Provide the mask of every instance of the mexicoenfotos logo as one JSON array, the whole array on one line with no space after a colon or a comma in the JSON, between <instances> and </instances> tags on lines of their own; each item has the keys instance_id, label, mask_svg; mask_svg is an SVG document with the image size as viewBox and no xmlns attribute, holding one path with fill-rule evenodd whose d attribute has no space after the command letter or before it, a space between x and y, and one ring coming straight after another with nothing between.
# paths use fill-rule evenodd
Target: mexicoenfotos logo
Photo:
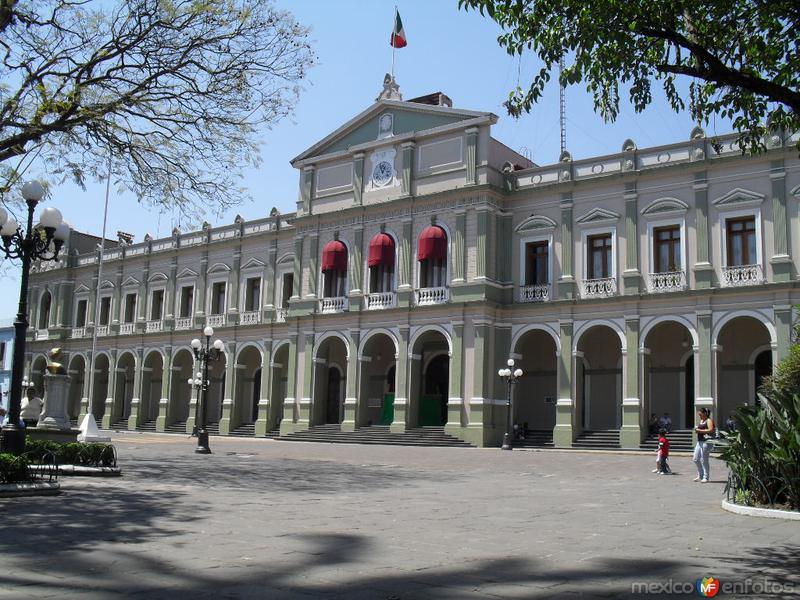
<instances>
[{"instance_id":1,"label":"mexicoenfotos logo","mask_svg":"<svg viewBox=\"0 0 800 600\"><path fill-rule=\"evenodd\" d=\"M711 577L704 577L696 581L696 588L697 592L700 596L707 597L715 597L720 590L720 583L718 579Z\"/></svg>"}]
</instances>

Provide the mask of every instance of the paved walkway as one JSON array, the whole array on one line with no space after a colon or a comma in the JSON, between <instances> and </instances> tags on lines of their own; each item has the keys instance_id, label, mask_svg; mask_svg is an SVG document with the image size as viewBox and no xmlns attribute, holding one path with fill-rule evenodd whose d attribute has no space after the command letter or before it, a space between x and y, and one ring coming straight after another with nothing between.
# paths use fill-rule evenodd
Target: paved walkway
<instances>
[{"instance_id":1,"label":"paved walkway","mask_svg":"<svg viewBox=\"0 0 800 600\"><path fill-rule=\"evenodd\" d=\"M62 479L62 496L0 501L4 526L0 531L0 598L226 598L388 600L407 599L538 598L644 598L642 591L632 594L632 584L651 584L649 597L668 597L667 592L709 574L726 583L760 582L791 583L800 591L800 523L737 516L720 510L724 470L715 460L712 484L694 483L690 458L673 457L674 477L654 476L650 456L466 449L331 445L212 437L213 456L193 455L193 438L133 433L115 437L124 476L117 479ZM760 595L750 592L717 597L793 597L797 594Z\"/></svg>"}]
</instances>

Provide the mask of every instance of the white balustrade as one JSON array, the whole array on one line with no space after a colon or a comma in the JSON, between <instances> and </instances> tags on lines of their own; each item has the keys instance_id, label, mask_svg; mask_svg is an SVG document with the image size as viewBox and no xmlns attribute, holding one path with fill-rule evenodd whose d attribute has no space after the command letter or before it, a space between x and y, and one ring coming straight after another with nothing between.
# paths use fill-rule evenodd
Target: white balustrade
<instances>
[{"instance_id":1,"label":"white balustrade","mask_svg":"<svg viewBox=\"0 0 800 600\"><path fill-rule=\"evenodd\" d=\"M396 296L395 292L380 292L376 293L371 293L367 295L367 308L371 310L390 308L395 306L395 300Z\"/></svg>"},{"instance_id":2,"label":"white balustrade","mask_svg":"<svg viewBox=\"0 0 800 600\"><path fill-rule=\"evenodd\" d=\"M348 303L347 297L332 297L328 298L324 298L320 300L320 312L323 314L327 314L343 312L347 309Z\"/></svg>"},{"instance_id":3,"label":"white balustrade","mask_svg":"<svg viewBox=\"0 0 800 600\"><path fill-rule=\"evenodd\" d=\"M764 282L762 266L758 264L727 267L722 267L722 287L739 287L759 285Z\"/></svg>"},{"instance_id":4,"label":"white balustrade","mask_svg":"<svg viewBox=\"0 0 800 600\"><path fill-rule=\"evenodd\" d=\"M37 341L43 340L47 340L49 337L49 331L46 329L36 330L36 336L35 336Z\"/></svg>"},{"instance_id":5,"label":"white balustrade","mask_svg":"<svg viewBox=\"0 0 800 600\"><path fill-rule=\"evenodd\" d=\"M97 335L98 337L107 336L109 333L109 326L107 325L101 325L97 326Z\"/></svg>"},{"instance_id":6,"label":"white balustrade","mask_svg":"<svg viewBox=\"0 0 800 600\"><path fill-rule=\"evenodd\" d=\"M260 311L248 311L240 313L240 325L256 325L260 323Z\"/></svg>"},{"instance_id":7,"label":"white balustrade","mask_svg":"<svg viewBox=\"0 0 800 600\"><path fill-rule=\"evenodd\" d=\"M285 323L288 316L289 309L285 307L280 307L276 309L275 318L276 322L281 323Z\"/></svg>"},{"instance_id":8,"label":"white balustrade","mask_svg":"<svg viewBox=\"0 0 800 600\"><path fill-rule=\"evenodd\" d=\"M120 335L129 335L135 333L135 323L121 323L120 326L120 332L119 330Z\"/></svg>"},{"instance_id":9,"label":"white balustrade","mask_svg":"<svg viewBox=\"0 0 800 600\"><path fill-rule=\"evenodd\" d=\"M519 299L520 303L542 302L546 302L550 300L550 287L547 283L542 285L532 285L521 287L519 291L520 292Z\"/></svg>"},{"instance_id":10,"label":"white balustrade","mask_svg":"<svg viewBox=\"0 0 800 600\"><path fill-rule=\"evenodd\" d=\"M421 288L416 291L416 304L420 306L442 304L447 302L449 298L449 289L445 287L438 287L434 288Z\"/></svg>"},{"instance_id":11,"label":"white balustrade","mask_svg":"<svg viewBox=\"0 0 800 600\"><path fill-rule=\"evenodd\" d=\"M180 317L175 320L175 330L188 330L193 329L193 317Z\"/></svg>"},{"instance_id":12,"label":"white balustrade","mask_svg":"<svg viewBox=\"0 0 800 600\"><path fill-rule=\"evenodd\" d=\"M71 338L81 338L85 337L85 328L83 327L76 327L71 329Z\"/></svg>"},{"instance_id":13,"label":"white balustrade","mask_svg":"<svg viewBox=\"0 0 800 600\"><path fill-rule=\"evenodd\" d=\"M150 320L152 321L147 321L145 329L146 333L153 333L162 331L163 327L163 320Z\"/></svg>"},{"instance_id":14,"label":"white balustrade","mask_svg":"<svg viewBox=\"0 0 800 600\"><path fill-rule=\"evenodd\" d=\"M686 275L684 271L673 271L671 272L649 273L649 291L652 293L662 293L682 291L686 289Z\"/></svg>"},{"instance_id":15,"label":"white balustrade","mask_svg":"<svg viewBox=\"0 0 800 600\"><path fill-rule=\"evenodd\" d=\"M225 326L225 315L219 314L221 315L209 315L207 321L207 325L214 327L221 327Z\"/></svg>"},{"instance_id":16,"label":"white balustrade","mask_svg":"<svg viewBox=\"0 0 800 600\"><path fill-rule=\"evenodd\" d=\"M583 280L581 284L581 298L603 298L617 295L617 284L615 278L599 278L597 279L591 279Z\"/></svg>"}]
</instances>

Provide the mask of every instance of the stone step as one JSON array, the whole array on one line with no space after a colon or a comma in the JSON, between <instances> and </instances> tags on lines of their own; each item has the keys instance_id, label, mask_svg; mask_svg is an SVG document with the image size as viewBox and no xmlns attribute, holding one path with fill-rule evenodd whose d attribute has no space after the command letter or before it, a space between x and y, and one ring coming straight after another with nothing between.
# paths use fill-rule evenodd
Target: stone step
<instances>
[{"instance_id":1,"label":"stone step","mask_svg":"<svg viewBox=\"0 0 800 600\"><path fill-rule=\"evenodd\" d=\"M137 428L138 431L143 431L156 432L156 420L152 420L139 425Z\"/></svg>"},{"instance_id":2,"label":"stone step","mask_svg":"<svg viewBox=\"0 0 800 600\"><path fill-rule=\"evenodd\" d=\"M121 430L125 431L128 430L128 423L127 419L124 419L117 421L114 423L112 423L109 429L112 430Z\"/></svg>"},{"instance_id":3,"label":"stone step","mask_svg":"<svg viewBox=\"0 0 800 600\"><path fill-rule=\"evenodd\" d=\"M389 426L374 426L360 428L352 432L343 432L339 424L327 424L313 427L308 430L294 433L278 438L287 441L300 441L330 443L381 444L386 445L472 447L472 445L444 432L444 427L427 427L413 428L401 433L391 433Z\"/></svg>"},{"instance_id":4,"label":"stone step","mask_svg":"<svg viewBox=\"0 0 800 600\"><path fill-rule=\"evenodd\" d=\"M181 422L175 422L165 427L164 433L168 433L179 434L186 435L186 422L185 421Z\"/></svg>"},{"instance_id":5,"label":"stone step","mask_svg":"<svg viewBox=\"0 0 800 600\"><path fill-rule=\"evenodd\" d=\"M255 437L255 424L251 423L249 424L245 424L241 426L230 431L229 435L235 437Z\"/></svg>"},{"instance_id":6,"label":"stone step","mask_svg":"<svg viewBox=\"0 0 800 600\"><path fill-rule=\"evenodd\" d=\"M573 448L596 449L620 449L619 430L586 430L581 433L572 445Z\"/></svg>"}]
</instances>

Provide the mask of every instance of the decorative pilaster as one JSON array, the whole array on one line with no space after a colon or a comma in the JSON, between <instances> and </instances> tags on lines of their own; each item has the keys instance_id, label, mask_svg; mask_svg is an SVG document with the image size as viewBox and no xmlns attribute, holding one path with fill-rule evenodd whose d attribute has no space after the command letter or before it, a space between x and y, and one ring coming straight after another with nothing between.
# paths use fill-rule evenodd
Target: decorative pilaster
<instances>
[{"instance_id":1,"label":"decorative pilaster","mask_svg":"<svg viewBox=\"0 0 800 600\"><path fill-rule=\"evenodd\" d=\"M139 286L136 306L137 320L136 318L138 333L143 333L145 329L147 317L146 311L147 303L147 297L149 290L149 259L145 264Z\"/></svg>"},{"instance_id":2,"label":"decorative pilaster","mask_svg":"<svg viewBox=\"0 0 800 600\"><path fill-rule=\"evenodd\" d=\"M313 331L304 332L303 365L302 389L300 391L301 399L299 402L299 415L296 426L296 430L307 429L311 424L311 420L314 374L315 365L314 362L315 334Z\"/></svg>"},{"instance_id":3,"label":"decorative pilaster","mask_svg":"<svg viewBox=\"0 0 800 600\"><path fill-rule=\"evenodd\" d=\"M793 309L792 305L774 305L774 321L776 325L777 345L777 360L772 364L776 364L788 356L792 342L792 324Z\"/></svg>"},{"instance_id":4,"label":"decorative pilaster","mask_svg":"<svg viewBox=\"0 0 800 600\"><path fill-rule=\"evenodd\" d=\"M56 326L60 328L66 328L70 326L71 311L74 282L69 280L60 283L60 291L59 296L60 300L57 306L57 315Z\"/></svg>"},{"instance_id":5,"label":"decorative pilaster","mask_svg":"<svg viewBox=\"0 0 800 600\"><path fill-rule=\"evenodd\" d=\"M301 178L301 192L302 210L306 215L310 215L312 212L313 184L314 178L314 166L307 166L303 168Z\"/></svg>"},{"instance_id":6,"label":"decorative pilaster","mask_svg":"<svg viewBox=\"0 0 800 600\"><path fill-rule=\"evenodd\" d=\"M240 288L241 266L241 247L234 249L233 254L230 293L227 310L228 316L227 320L229 325L234 325L238 322L238 317L240 301Z\"/></svg>"},{"instance_id":7,"label":"decorative pilaster","mask_svg":"<svg viewBox=\"0 0 800 600\"><path fill-rule=\"evenodd\" d=\"M457 208L453 210L456 216L456 225L454 233L453 246L453 283L460 283L465 281L466 253L465 243L466 229L466 214L464 208Z\"/></svg>"},{"instance_id":8,"label":"decorative pilaster","mask_svg":"<svg viewBox=\"0 0 800 600\"><path fill-rule=\"evenodd\" d=\"M478 127L472 127L465 130L466 140L465 165L466 167L466 184L477 184L477 155L478 133Z\"/></svg>"},{"instance_id":9,"label":"decorative pilaster","mask_svg":"<svg viewBox=\"0 0 800 600\"><path fill-rule=\"evenodd\" d=\"M564 299L574 299L576 296L576 284L574 276L573 233L573 202L571 193L563 193L561 200L561 275L558 282L559 298Z\"/></svg>"},{"instance_id":10,"label":"decorative pilaster","mask_svg":"<svg viewBox=\"0 0 800 600\"><path fill-rule=\"evenodd\" d=\"M788 244L789 236L786 199L786 173L783 160L771 160L771 170L770 174L771 186L771 193L773 208L773 254L770 260L773 273L773 281L778 282L790 281L792 276L792 262Z\"/></svg>"},{"instance_id":11,"label":"decorative pilaster","mask_svg":"<svg viewBox=\"0 0 800 600\"><path fill-rule=\"evenodd\" d=\"M178 264L178 259L176 255L172 257L170 265L170 275L167 283L165 295L164 318L166 330L171 330L175 317L176 297L176 287Z\"/></svg>"},{"instance_id":12,"label":"decorative pilaster","mask_svg":"<svg viewBox=\"0 0 800 600\"><path fill-rule=\"evenodd\" d=\"M236 417L234 403L234 395L236 391L239 377L239 365L236 364L236 342L229 342L226 347L225 383L221 414L219 425L219 433L223 435L229 434Z\"/></svg>"},{"instance_id":13,"label":"decorative pilaster","mask_svg":"<svg viewBox=\"0 0 800 600\"><path fill-rule=\"evenodd\" d=\"M59 293L60 286L56 284L52 286L51 295L51 301L50 312L48 317L48 321L47 325L48 329L55 329L57 322L57 308L60 300Z\"/></svg>"},{"instance_id":14,"label":"decorative pilaster","mask_svg":"<svg viewBox=\"0 0 800 600\"><path fill-rule=\"evenodd\" d=\"M268 338L264 344L264 348L261 367L261 373L258 408L258 415L255 424L255 437L263 437L270 431L271 427L270 417L273 411L271 406L272 372L271 364L272 362L272 341Z\"/></svg>"},{"instance_id":15,"label":"decorative pilaster","mask_svg":"<svg viewBox=\"0 0 800 600\"><path fill-rule=\"evenodd\" d=\"M402 195L407 196L411 194L412 188L413 156L415 146L415 142L406 142L401 145L403 158L402 167L401 190Z\"/></svg>"},{"instance_id":16,"label":"decorative pilaster","mask_svg":"<svg viewBox=\"0 0 800 600\"><path fill-rule=\"evenodd\" d=\"M317 284L319 277L319 239L318 234L315 232L310 235L310 247L308 260L309 266L309 280L308 284L309 289L308 298L317 298Z\"/></svg>"},{"instance_id":17,"label":"decorative pilaster","mask_svg":"<svg viewBox=\"0 0 800 600\"><path fill-rule=\"evenodd\" d=\"M208 252L206 249L202 254L199 267L199 277L196 291L195 292L197 296L195 316L195 327L203 327L205 323L205 312L207 297L207 283L208 261Z\"/></svg>"},{"instance_id":18,"label":"decorative pilaster","mask_svg":"<svg viewBox=\"0 0 800 600\"><path fill-rule=\"evenodd\" d=\"M463 341L464 323L460 321L452 322L453 333L452 340L452 351L450 359L450 385L448 397L448 419L445 429L452 435L461 436L463 405Z\"/></svg>"},{"instance_id":19,"label":"decorative pilaster","mask_svg":"<svg viewBox=\"0 0 800 600\"><path fill-rule=\"evenodd\" d=\"M638 221L638 195L635 182L627 182L624 196L626 209L625 213L626 239L626 263L623 275L625 295L635 295L640 292L641 284L641 275L639 264Z\"/></svg>"},{"instance_id":20,"label":"decorative pilaster","mask_svg":"<svg viewBox=\"0 0 800 600\"><path fill-rule=\"evenodd\" d=\"M397 294L398 307L407 307L411 304L412 296L412 262L413 258L412 221L410 217L403 220L402 225L402 233L400 241L399 272L399 282Z\"/></svg>"},{"instance_id":21,"label":"decorative pilaster","mask_svg":"<svg viewBox=\"0 0 800 600\"><path fill-rule=\"evenodd\" d=\"M468 426L483 429L484 417L484 408L488 399L488 384L492 366L491 362L487 361L486 350L487 338L489 334L490 321L476 320L473 322L474 334L472 368L473 380L473 387L469 405L469 413Z\"/></svg>"},{"instance_id":22,"label":"decorative pilaster","mask_svg":"<svg viewBox=\"0 0 800 600\"><path fill-rule=\"evenodd\" d=\"M296 236L294 242L293 273L293 288L291 300L300 300L302 291L302 259L304 240L304 236Z\"/></svg>"},{"instance_id":23,"label":"decorative pilaster","mask_svg":"<svg viewBox=\"0 0 800 600\"><path fill-rule=\"evenodd\" d=\"M363 202L363 185L364 163L364 153L355 153L353 160L353 183L354 205L361 205Z\"/></svg>"},{"instance_id":24,"label":"decorative pilaster","mask_svg":"<svg viewBox=\"0 0 800 600\"><path fill-rule=\"evenodd\" d=\"M482 207L477 209L477 231L476 254L476 279L485 279L487 275L487 270L489 246L489 213L488 208Z\"/></svg>"},{"instance_id":25,"label":"decorative pilaster","mask_svg":"<svg viewBox=\"0 0 800 600\"><path fill-rule=\"evenodd\" d=\"M694 266L695 282L695 288L708 288L712 286L713 280L713 268L709 261L710 251L710 240L708 220L708 185L705 171L695 172L694 193L694 198L697 253L697 261Z\"/></svg>"},{"instance_id":26,"label":"decorative pilaster","mask_svg":"<svg viewBox=\"0 0 800 600\"><path fill-rule=\"evenodd\" d=\"M291 331L289 334L289 340L287 374L287 390L283 405L283 417L280 426L280 435L285 435L295 431L295 423L297 418L296 411L297 385L298 335L296 331Z\"/></svg>"},{"instance_id":27,"label":"decorative pilaster","mask_svg":"<svg viewBox=\"0 0 800 600\"><path fill-rule=\"evenodd\" d=\"M360 340L360 331L357 329L351 329L349 333L349 352L347 362L345 409L344 419L341 425L342 431L353 431L358 427L365 425L365 410L366 406L357 406L358 398L357 397L358 385L361 375L361 367L358 352ZM367 401L366 396L362 399L365 405Z\"/></svg>"},{"instance_id":28,"label":"decorative pilaster","mask_svg":"<svg viewBox=\"0 0 800 600\"><path fill-rule=\"evenodd\" d=\"M146 372L143 367L143 348L136 349L136 360L134 374L133 392L131 402L131 409L128 421L128 430L134 430L145 421L141 417L141 392L144 378Z\"/></svg>"},{"instance_id":29,"label":"decorative pilaster","mask_svg":"<svg viewBox=\"0 0 800 600\"><path fill-rule=\"evenodd\" d=\"M705 407L711 409L715 408L715 395L714 390L716 386L717 363L715 355L718 347L712 347L712 312L708 310L698 310L696 314L699 345L695 354L695 372L696 388L695 409ZM696 434L693 434L692 438L696 440ZM697 416L694 421L697 422Z\"/></svg>"},{"instance_id":30,"label":"decorative pilaster","mask_svg":"<svg viewBox=\"0 0 800 600\"><path fill-rule=\"evenodd\" d=\"M111 316L111 325L113 331L118 331L120 322L122 321L123 301L122 289L123 271L122 265L119 265L116 270L115 279L115 285L112 298L113 313Z\"/></svg>"},{"instance_id":31,"label":"decorative pilaster","mask_svg":"<svg viewBox=\"0 0 800 600\"><path fill-rule=\"evenodd\" d=\"M513 217L511 213L502 212L497 215L496 258L496 272L499 281L503 283L510 283L513 281L512 272L512 245L514 237L512 230L512 221Z\"/></svg>"},{"instance_id":32,"label":"decorative pilaster","mask_svg":"<svg viewBox=\"0 0 800 600\"><path fill-rule=\"evenodd\" d=\"M277 239L272 239L268 251L267 262L263 270L264 290L263 310L264 316L268 316L275 308L276 273L277 257Z\"/></svg>"},{"instance_id":33,"label":"decorative pilaster","mask_svg":"<svg viewBox=\"0 0 800 600\"><path fill-rule=\"evenodd\" d=\"M91 284L91 290L88 297L87 308L86 323L90 326L95 326L97 291L97 287L99 283L96 270L92 275ZM33 294L32 303L32 310L35 310L38 305L38 290ZM35 312L33 312L29 321L34 325L38 325Z\"/></svg>"},{"instance_id":34,"label":"decorative pilaster","mask_svg":"<svg viewBox=\"0 0 800 600\"><path fill-rule=\"evenodd\" d=\"M351 283L350 296L352 297L362 295L362 272L363 274L362 253L364 233L362 225L355 225L354 232L353 242L350 260L351 278ZM350 304L350 310L358 308L359 304L357 301Z\"/></svg>"},{"instance_id":35,"label":"decorative pilaster","mask_svg":"<svg viewBox=\"0 0 800 600\"><path fill-rule=\"evenodd\" d=\"M115 403L117 374L117 351L113 349L109 351L109 363L108 380L105 403L105 407L101 423L102 429L109 429L113 423L116 416L117 410ZM124 401L120 397L119 401L120 405Z\"/></svg>"},{"instance_id":36,"label":"decorative pilaster","mask_svg":"<svg viewBox=\"0 0 800 600\"><path fill-rule=\"evenodd\" d=\"M623 356L622 420L620 434L620 443L623 448L638 448L642 440L640 427L641 401L639 397L639 356L638 352L639 342L639 316L625 316L626 351Z\"/></svg>"},{"instance_id":37,"label":"decorative pilaster","mask_svg":"<svg viewBox=\"0 0 800 600\"><path fill-rule=\"evenodd\" d=\"M572 320L561 320L559 324L559 332L560 352L557 358L557 375L558 397L556 403L556 424L554 428L554 446L559 447L571 447L574 437L574 402L572 385L573 381L573 368L574 362L572 354L573 324Z\"/></svg>"},{"instance_id":38,"label":"decorative pilaster","mask_svg":"<svg viewBox=\"0 0 800 600\"><path fill-rule=\"evenodd\" d=\"M398 351L396 356L394 414L393 421L390 426L391 431L397 433L401 433L406 430L408 399L408 370L409 336L410 330L408 325L400 325L399 330Z\"/></svg>"},{"instance_id":39,"label":"decorative pilaster","mask_svg":"<svg viewBox=\"0 0 800 600\"><path fill-rule=\"evenodd\" d=\"M156 432L164 432L171 416L169 413L169 400L171 392L171 388L173 372L173 358L172 347L168 346L164 348L164 362L162 372L162 377L161 396L159 402L158 416L156 420Z\"/></svg>"}]
</instances>

